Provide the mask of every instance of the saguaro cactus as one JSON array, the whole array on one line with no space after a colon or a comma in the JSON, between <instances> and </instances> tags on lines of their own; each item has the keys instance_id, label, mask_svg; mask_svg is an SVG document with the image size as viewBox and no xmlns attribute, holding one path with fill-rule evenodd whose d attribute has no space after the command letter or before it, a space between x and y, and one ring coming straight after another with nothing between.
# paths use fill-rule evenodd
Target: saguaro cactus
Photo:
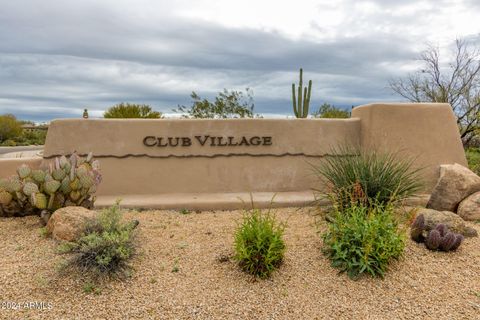
<instances>
[{"instance_id":1,"label":"saguaro cactus","mask_svg":"<svg viewBox=\"0 0 480 320\"><path fill-rule=\"evenodd\" d=\"M298 88L298 97L296 97L296 92L295 85L296 84L292 83L292 95L293 107L294 113L297 118L306 118L308 115L310 99L311 94L312 80L309 80L308 87L303 88L303 70L301 67L300 72L300 80ZM302 89L303 91L303 98L302 95Z\"/></svg>"}]
</instances>

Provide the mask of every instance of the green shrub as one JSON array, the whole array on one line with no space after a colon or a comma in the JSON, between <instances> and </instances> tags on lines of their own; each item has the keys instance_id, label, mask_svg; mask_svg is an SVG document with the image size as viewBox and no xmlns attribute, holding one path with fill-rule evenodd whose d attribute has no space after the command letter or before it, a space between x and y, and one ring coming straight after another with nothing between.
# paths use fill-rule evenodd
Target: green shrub
<instances>
[{"instance_id":1,"label":"green shrub","mask_svg":"<svg viewBox=\"0 0 480 320\"><path fill-rule=\"evenodd\" d=\"M73 253L74 257L68 263L83 272L91 272L95 275L125 275L129 268L128 261L135 254L134 237L134 230L138 223L137 221L126 223L121 222L122 213L117 202L117 204L108 209L103 210L95 221L86 226L84 235L74 242L67 245L63 245L59 250L60 252Z\"/></svg>"},{"instance_id":2,"label":"green shrub","mask_svg":"<svg viewBox=\"0 0 480 320\"><path fill-rule=\"evenodd\" d=\"M314 171L324 183L326 182L336 201L342 206L347 206L351 203L352 195L358 197L365 196L367 202L374 200L381 204L385 204L403 199L413 195L422 188L422 184L419 175L420 169L412 169L413 160L409 159L401 159L394 153L381 153L373 151L361 151L352 147L341 147L332 150L331 156L325 158L324 162L318 166L314 166Z\"/></svg>"},{"instance_id":3,"label":"green shrub","mask_svg":"<svg viewBox=\"0 0 480 320\"><path fill-rule=\"evenodd\" d=\"M315 118L350 118L351 114L349 111L339 108L327 103L323 103L319 108L319 109L312 114Z\"/></svg>"},{"instance_id":4,"label":"green shrub","mask_svg":"<svg viewBox=\"0 0 480 320\"><path fill-rule=\"evenodd\" d=\"M37 129L33 129L35 130L23 130L23 133L15 139L17 145L44 145L47 133L47 130Z\"/></svg>"},{"instance_id":5,"label":"green shrub","mask_svg":"<svg viewBox=\"0 0 480 320\"><path fill-rule=\"evenodd\" d=\"M465 151L468 163L470 169L478 175L480 175L480 148L470 148Z\"/></svg>"},{"instance_id":6,"label":"green shrub","mask_svg":"<svg viewBox=\"0 0 480 320\"><path fill-rule=\"evenodd\" d=\"M235 259L244 271L260 278L267 278L281 263L283 259L285 249L285 245L282 238L285 228L285 224L278 224L275 218L270 212L264 213L257 209L251 211L246 213L241 224L237 229L235 235Z\"/></svg>"},{"instance_id":7,"label":"green shrub","mask_svg":"<svg viewBox=\"0 0 480 320\"><path fill-rule=\"evenodd\" d=\"M111 107L104 112L104 118L162 118L162 114L160 112L154 111L149 105L141 104L121 103Z\"/></svg>"},{"instance_id":8,"label":"green shrub","mask_svg":"<svg viewBox=\"0 0 480 320\"><path fill-rule=\"evenodd\" d=\"M324 246L323 251L326 256L330 259L333 267L339 268L341 272L346 272L352 278L356 278L362 274L368 274L383 277L391 260L396 259L402 254L405 244L405 234L399 230L397 222L393 218L393 204L381 205L381 204L366 206L359 204L354 204L342 211L337 210L334 216L332 223L329 224L328 229L323 235Z\"/></svg>"},{"instance_id":9,"label":"green shrub","mask_svg":"<svg viewBox=\"0 0 480 320\"><path fill-rule=\"evenodd\" d=\"M13 140L9 139L7 140L6 140L0 144L0 146L9 146L7 147L17 146L17 142Z\"/></svg>"},{"instance_id":10,"label":"green shrub","mask_svg":"<svg viewBox=\"0 0 480 320\"><path fill-rule=\"evenodd\" d=\"M7 140L14 140L14 138L21 135L23 130L22 129L21 123L17 120L15 116L10 114L3 114L5 115L0 115L0 142L3 142Z\"/></svg>"}]
</instances>

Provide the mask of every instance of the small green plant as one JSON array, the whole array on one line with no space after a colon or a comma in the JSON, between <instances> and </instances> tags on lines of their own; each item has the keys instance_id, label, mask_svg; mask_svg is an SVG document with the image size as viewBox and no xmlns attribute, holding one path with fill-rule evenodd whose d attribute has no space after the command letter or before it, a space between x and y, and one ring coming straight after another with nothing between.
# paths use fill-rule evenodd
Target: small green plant
<instances>
[{"instance_id":1,"label":"small green plant","mask_svg":"<svg viewBox=\"0 0 480 320\"><path fill-rule=\"evenodd\" d=\"M37 274L35 277L35 281L40 288L47 288L50 282L48 278L41 274Z\"/></svg>"},{"instance_id":2,"label":"small green plant","mask_svg":"<svg viewBox=\"0 0 480 320\"><path fill-rule=\"evenodd\" d=\"M101 212L96 220L87 225L83 236L76 241L62 246L59 250L66 253L71 253L75 256L70 260L70 264L83 272L90 272L94 275L126 275L129 270L128 262L135 253L134 238L134 230L138 224L136 220L126 223L121 222L122 214L118 202L117 204Z\"/></svg>"},{"instance_id":3,"label":"small green plant","mask_svg":"<svg viewBox=\"0 0 480 320\"><path fill-rule=\"evenodd\" d=\"M176 273L180 271L179 263L179 259L177 258L175 258L174 262L174 266L173 266L171 271L172 273Z\"/></svg>"},{"instance_id":4,"label":"small green plant","mask_svg":"<svg viewBox=\"0 0 480 320\"><path fill-rule=\"evenodd\" d=\"M186 215L191 213L191 211L189 210L184 208L179 211L181 213L179 214Z\"/></svg>"},{"instance_id":5,"label":"small green plant","mask_svg":"<svg viewBox=\"0 0 480 320\"><path fill-rule=\"evenodd\" d=\"M269 212L265 213L258 209L252 209L251 211L244 214L243 220L235 232L235 254L234 258L245 272L260 278L267 278L282 263L285 250L285 245L282 238L284 233L285 225L277 223L275 216Z\"/></svg>"},{"instance_id":6,"label":"small green plant","mask_svg":"<svg viewBox=\"0 0 480 320\"><path fill-rule=\"evenodd\" d=\"M385 204L401 200L411 196L421 189L422 185L419 175L420 169L412 169L413 160L409 159L401 159L394 153L382 153L374 151L365 151L349 146L341 146L332 150L330 156L325 158L324 162L317 166L313 166L314 171L323 183L326 183L339 206L349 206L352 202L352 195L362 198L368 203L372 202L375 203Z\"/></svg>"},{"instance_id":7,"label":"small green plant","mask_svg":"<svg viewBox=\"0 0 480 320\"><path fill-rule=\"evenodd\" d=\"M398 224L393 217L393 204L371 204L367 206L359 203L355 203L350 206L336 211L332 223L328 224L328 229L323 235L324 246L323 252L331 261L333 267L339 268L341 272L346 272L351 278L355 279L364 274L383 277L391 260L399 258L404 250L405 242L405 235L398 229Z\"/></svg>"},{"instance_id":8,"label":"small green plant","mask_svg":"<svg viewBox=\"0 0 480 320\"><path fill-rule=\"evenodd\" d=\"M97 287L94 283L90 282L86 282L83 286L83 291L88 294L89 294L93 293L97 295L101 294L101 289Z\"/></svg>"},{"instance_id":9,"label":"small green plant","mask_svg":"<svg viewBox=\"0 0 480 320\"><path fill-rule=\"evenodd\" d=\"M56 248L56 252L60 254L68 253L75 249L76 245L76 243L72 242L61 242Z\"/></svg>"},{"instance_id":10,"label":"small green plant","mask_svg":"<svg viewBox=\"0 0 480 320\"><path fill-rule=\"evenodd\" d=\"M48 235L48 231L46 227L43 227L39 229L39 233L42 238L46 238Z\"/></svg>"},{"instance_id":11,"label":"small green plant","mask_svg":"<svg viewBox=\"0 0 480 320\"><path fill-rule=\"evenodd\" d=\"M293 110L296 118L305 118L308 116L311 93L312 84L312 80L309 80L308 85L308 90L307 87L303 88L303 70L301 67L300 72L300 79L298 87L298 93L296 97L296 91L294 82L292 85L292 94ZM303 93L303 98L302 96Z\"/></svg>"}]
</instances>

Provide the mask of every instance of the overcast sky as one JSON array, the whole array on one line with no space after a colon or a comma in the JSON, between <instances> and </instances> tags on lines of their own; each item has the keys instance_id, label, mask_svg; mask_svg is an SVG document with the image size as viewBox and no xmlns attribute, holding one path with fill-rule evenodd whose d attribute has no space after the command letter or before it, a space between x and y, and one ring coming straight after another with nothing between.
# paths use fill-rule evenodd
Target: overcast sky
<instances>
[{"instance_id":1,"label":"overcast sky","mask_svg":"<svg viewBox=\"0 0 480 320\"><path fill-rule=\"evenodd\" d=\"M150 0L80 0L0 0L0 114L13 112L18 118L41 121L62 117L78 117L86 107L92 116L100 116L106 108L121 101L150 104L156 110L168 113L179 104L189 105L191 90L203 97L212 98L224 88L242 90L248 87L253 88L256 112L267 114L291 114L291 83L298 80L298 68L304 67L304 80L313 79L311 110L326 102L345 107L378 101L400 101L388 88L388 79L404 76L420 67L416 59L428 43L444 48L446 54L456 37L466 39L474 44L480 45L480 0L422 1L376 0L372 1L340 0L298 0L294 1L262 0Z\"/></svg>"}]
</instances>

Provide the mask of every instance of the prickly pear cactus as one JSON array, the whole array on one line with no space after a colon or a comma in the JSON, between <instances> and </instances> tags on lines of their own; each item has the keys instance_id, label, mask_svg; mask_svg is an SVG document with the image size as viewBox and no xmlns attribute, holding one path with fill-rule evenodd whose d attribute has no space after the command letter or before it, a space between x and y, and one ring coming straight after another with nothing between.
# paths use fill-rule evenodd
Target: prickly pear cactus
<instances>
[{"instance_id":1,"label":"prickly pear cactus","mask_svg":"<svg viewBox=\"0 0 480 320\"><path fill-rule=\"evenodd\" d=\"M17 174L9 178L0 179L0 216L21 216L31 214L37 214L42 216L50 216L50 213L61 207L70 206L83 206L88 208L92 208L95 200L94 194L98 185L101 181L100 167L98 161L94 160L91 153L85 158L80 157L74 152L69 158L62 156L57 158L45 169L36 169L32 170L28 165L21 165L17 170Z\"/></svg>"},{"instance_id":2,"label":"prickly pear cactus","mask_svg":"<svg viewBox=\"0 0 480 320\"><path fill-rule=\"evenodd\" d=\"M2 188L1 190L0 188L0 205L9 205L13 198L11 194L9 192Z\"/></svg>"}]
</instances>

